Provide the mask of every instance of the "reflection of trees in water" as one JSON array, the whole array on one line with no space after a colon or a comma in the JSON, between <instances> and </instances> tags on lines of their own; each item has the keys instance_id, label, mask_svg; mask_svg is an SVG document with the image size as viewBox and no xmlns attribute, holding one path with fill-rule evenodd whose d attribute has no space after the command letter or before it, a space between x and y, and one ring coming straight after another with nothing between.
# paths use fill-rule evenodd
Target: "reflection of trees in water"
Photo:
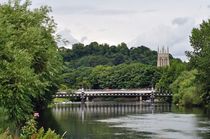
<instances>
[{"instance_id":1,"label":"reflection of trees in water","mask_svg":"<svg viewBox=\"0 0 210 139\"><path fill-rule=\"evenodd\" d=\"M63 128L61 128L59 123L55 118L53 115L52 111L49 109L45 110L44 112L40 112L40 117L38 119L38 125L39 127L43 127L47 130L48 128L52 128L51 129L56 131L56 133L58 133L62 134L66 131L61 129Z\"/></svg>"},{"instance_id":2,"label":"reflection of trees in water","mask_svg":"<svg viewBox=\"0 0 210 139\"><path fill-rule=\"evenodd\" d=\"M82 118L84 121L84 116L91 116L95 117L97 115L104 118L110 117L121 116L129 114L142 114L151 113L170 112L171 110L171 106L168 104L160 104L152 105L149 103L117 103L119 104L113 103L88 103L84 104L80 104L60 105L56 105L52 110L53 112L56 116L57 117L64 115L75 114Z\"/></svg>"},{"instance_id":3,"label":"reflection of trees in water","mask_svg":"<svg viewBox=\"0 0 210 139\"><path fill-rule=\"evenodd\" d=\"M60 126L67 131L67 134L68 138L84 138L89 137L95 139L102 138L100 139L115 138L115 133L122 132L123 134L118 136L120 137L118 138L124 138L124 132L121 131L125 129L110 128L108 124L104 123L99 124L96 120L100 119L117 117L129 114L146 113L152 113L152 111L157 112L170 111L170 105L155 105L153 106L148 103L149 104L133 103L119 103L113 102L115 103L108 102L100 103L96 102L98 103L91 103L62 105L56 105L53 109L52 107L52 112L53 116ZM130 134L131 136L138 139L141 134L128 133L130 132L126 131L126 134Z\"/></svg>"},{"instance_id":4,"label":"reflection of trees in water","mask_svg":"<svg viewBox=\"0 0 210 139\"><path fill-rule=\"evenodd\" d=\"M181 110L168 104L156 104L152 105L149 103L143 103L137 102L129 103L105 102L101 103L97 102L97 103L72 104L68 104L63 105L61 104L54 107L49 111L44 113L48 113L45 117L45 122L48 123L48 127L53 126L61 135L64 131L68 131L66 137L74 139L75 138L107 139L108 138L126 138L124 139L133 138L150 138L153 132L139 132L127 130L128 129L121 127L117 128L115 127L111 127L108 123L98 122L98 121L106 119L115 118L121 119L127 115L144 114L148 114L153 117L152 113L158 113L157 115L170 112L175 113L199 113L203 113L198 110L185 109ZM195 133L202 137L207 138L209 134L209 130L205 133L200 133L197 131ZM197 123L198 127L208 126L209 122ZM49 125L50 120L53 125ZM52 122L51 117L54 117ZM130 116L127 117L130 118ZM166 116L167 118L167 113ZM120 135L115 135L118 134Z\"/></svg>"}]
</instances>

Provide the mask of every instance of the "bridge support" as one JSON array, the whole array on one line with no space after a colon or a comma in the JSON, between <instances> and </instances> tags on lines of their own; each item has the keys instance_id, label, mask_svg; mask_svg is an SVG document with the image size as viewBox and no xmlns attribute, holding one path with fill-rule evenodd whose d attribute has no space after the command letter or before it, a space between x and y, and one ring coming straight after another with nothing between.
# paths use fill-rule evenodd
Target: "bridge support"
<instances>
[{"instance_id":1,"label":"bridge support","mask_svg":"<svg viewBox=\"0 0 210 139\"><path fill-rule=\"evenodd\" d=\"M153 88L152 86L152 90L150 98L152 104L153 103L154 103L155 96L154 92L155 93Z\"/></svg>"},{"instance_id":2,"label":"bridge support","mask_svg":"<svg viewBox=\"0 0 210 139\"><path fill-rule=\"evenodd\" d=\"M139 101L142 101L143 99L141 95L139 98Z\"/></svg>"},{"instance_id":3,"label":"bridge support","mask_svg":"<svg viewBox=\"0 0 210 139\"><path fill-rule=\"evenodd\" d=\"M82 87L81 98L81 102L84 103L85 99L85 95L84 90Z\"/></svg>"},{"instance_id":4,"label":"bridge support","mask_svg":"<svg viewBox=\"0 0 210 139\"><path fill-rule=\"evenodd\" d=\"M89 97L87 95L86 100L87 103L89 101Z\"/></svg>"}]
</instances>

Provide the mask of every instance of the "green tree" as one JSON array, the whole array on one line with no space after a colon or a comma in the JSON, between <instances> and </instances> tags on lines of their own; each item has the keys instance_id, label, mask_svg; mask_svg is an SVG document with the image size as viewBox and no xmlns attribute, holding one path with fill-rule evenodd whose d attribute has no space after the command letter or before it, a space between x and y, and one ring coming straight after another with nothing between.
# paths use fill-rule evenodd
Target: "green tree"
<instances>
[{"instance_id":1,"label":"green tree","mask_svg":"<svg viewBox=\"0 0 210 139\"><path fill-rule=\"evenodd\" d=\"M0 55L0 107L4 107L7 112L9 120L14 120L17 127L22 126L23 121L27 120L34 111L45 106L47 102L49 102L53 93L57 88L58 83L57 78L62 68L61 63L60 55L58 54L56 41L55 28L55 24L52 18L47 15L51 11L49 7L46 6L32 10L29 7L31 3L30 1L20 2L20 0L14 0L4 4L0 5L0 46L1 50Z\"/></svg>"},{"instance_id":2,"label":"green tree","mask_svg":"<svg viewBox=\"0 0 210 139\"><path fill-rule=\"evenodd\" d=\"M190 37L190 41L192 48L193 46L193 51L190 51L186 52L188 57L190 58L190 64L192 68L196 68L198 70L198 74L196 77L197 84L199 84L198 88L201 88L202 93L202 97L205 104L210 104L210 71L210 47L210 20L206 21L203 21L199 28L194 28Z\"/></svg>"},{"instance_id":3,"label":"green tree","mask_svg":"<svg viewBox=\"0 0 210 139\"><path fill-rule=\"evenodd\" d=\"M59 48L60 55L61 54L62 55L66 65L70 68L89 67L94 67L100 65L109 65L107 66L113 65L117 65L125 63L139 63L151 65L156 66L157 58L157 52L153 51L148 48L144 46L137 47L133 47L129 49L125 43L122 43L116 46L114 45L110 46L107 44L98 44L97 42L93 42L87 45L81 44L74 44L72 48L73 49ZM170 59L174 59L173 58L170 54Z\"/></svg>"},{"instance_id":4,"label":"green tree","mask_svg":"<svg viewBox=\"0 0 210 139\"><path fill-rule=\"evenodd\" d=\"M169 86L173 83L184 70L186 70L186 64L179 60L172 60L169 67L166 67L159 70L162 70L162 74L160 79L156 85L156 88L162 91L170 91L171 93L171 90Z\"/></svg>"},{"instance_id":5,"label":"green tree","mask_svg":"<svg viewBox=\"0 0 210 139\"><path fill-rule=\"evenodd\" d=\"M160 70L155 67L141 64L139 63L134 63L130 64L123 64L115 66L100 66L92 67L86 68L88 67L83 67L69 71L69 73L65 73L64 80L66 85L72 88L81 88L82 86L86 88L99 89L103 89L108 88L112 89L133 88L147 88L153 86L151 85L155 85L160 78L161 75Z\"/></svg>"},{"instance_id":6,"label":"green tree","mask_svg":"<svg viewBox=\"0 0 210 139\"><path fill-rule=\"evenodd\" d=\"M197 70L193 70L191 71L183 71L180 75L170 86L171 89L174 95L173 96L173 103L187 106L192 105L200 105L202 102L201 97L199 92L196 88L196 84L195 79L197 74Z\"/></svg>"}]
</instances>

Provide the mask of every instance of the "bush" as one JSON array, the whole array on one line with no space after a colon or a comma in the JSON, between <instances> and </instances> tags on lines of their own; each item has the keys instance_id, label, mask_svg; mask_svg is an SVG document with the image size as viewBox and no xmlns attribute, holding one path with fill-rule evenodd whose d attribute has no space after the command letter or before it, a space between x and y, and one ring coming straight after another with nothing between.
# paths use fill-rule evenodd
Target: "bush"
<instances>
[{"instance_id":1,"label":"bush","mask_svg":"<svg viewBox=\"0 0 210 139\"><path fill-rule=\"evenodd\" d=\"M36 127L37 127L37 123L33 117L32 119L31 119L28 121L27 121L25 126L23 128L22 126L21 136L20 134L20 139L61 139L63 138L59 135L55 133L56 132L50 129L49 128L45 134L45 132L43 128L40 128L38 131Z\"/></svg>"},{"instance_id":2,"label":"bush","mask_svg":"<svg viewBox=\"0 0 210 139\"><path fill-rule=\"evenodd\" d=\"M197 72L196 70L191 70L193 71L186 71L182 72L180 76L170 85L170 89L172 90L173 94L173 103L187 106L196 105L201 105L202 102L200 93L199 92L195 83L195 79Z\"/></svg>"},{"instance_id":3,"label":"bush","mask_svg":"<svg viewBox=\"0 0 210 139\"><path fill-rule=\"evenodd\" d=\"M38 132L37 133L33 135L34 139L61 139L63 138L59 135L55 133L56 132L50 129L47 129L49 130L45 133L43 128L40 128Z\"/></svg>"},{"instance_id":4,"label":"bush","mask_svg":"<svg viewBox=\"0 0 210 139\"><path fill-rule=\"evenodd\" d=\"M0 139L13 139L12 135L9 133L9 130L6 130L4 133L0 134Z\"/></svg>"}]
</instances>

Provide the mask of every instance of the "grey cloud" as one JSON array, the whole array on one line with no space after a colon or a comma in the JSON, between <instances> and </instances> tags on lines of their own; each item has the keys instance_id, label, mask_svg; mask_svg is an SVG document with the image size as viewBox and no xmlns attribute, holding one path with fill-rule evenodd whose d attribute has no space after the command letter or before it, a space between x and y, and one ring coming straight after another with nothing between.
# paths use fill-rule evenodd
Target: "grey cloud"
<instances>
[{"instance_id":1,"label":"grey cloud","mask_svg":"<svg viewBox=\"0 0 210 139\"><path fill-rule=\"evenodd\" d=\"M140 35L135 39L130 42L128 42L128 46L131 47L135 47L140 45L144 45L149 47L155 50L157 50L158 45L161 46L168 46L170 50L170 51L173 55L174 56L186 61L185 51L191 49L189 42L189 36L192 29L195 25L195 23L191 18L189 21L181 26L173 26L161 25L156 28L154 28L147 32Z\"/></svg>"},{"instance_id":2,"label":"grey cloud","mask_svg":"<svg viewBox=\"0 0 210 139\"><path fill-rule=\"evenodd\" d=\"M103 29L98 29L99 32L104 32L108 30L109 29L101 28Z\"/></svg>"},{"instance_id":3,"label":"grey cloud","mask_svg":"<svg viewBox=\"0 0 210 139\"><path fill-rule=\"evenodd\" d=\"M133 10L129 10L115 9L94 9L96 10L91 10L84 12L84 14L99 15L121 15L130 14L134 14L138 12Z\"/></svg>"},{"instance_id":4,"label":"grey cloud","mask_svg":"<svg viewBox=\"0 0 210 139\"><path fill-rule=\"evenodd\" d=\"M70 14L87 15L118 15L133 14L138 13L138 11L132 10L118 9L106 8L108 9L103 8L99 8L88 6L76 5L78 6L63 6L55 7L53 8L56 13L61 14Z\"/></svg>"},{"instance_id":5,"label":"grey cloud","mask_svg":"<svg viewBox=\"0 0 210 139\"><path fill-rule=\"evenodd\" d=\"M177 17L179 18L175 18L172 22L173 25L183 25L187 23L190 19L191 18L185 17Z\"/></svg>"},{"instance_id":6,"label":"grey cloud","mask_svg":"<svg viewBox=\"0 0 210 139\"><path fill-rule=\"evenodd\" d=\"M208 5L207 8L210 8L210 5Z\"/></svg>"},{"instance_id":7,"label":"grey cloud","mask_svg":"<svg viewBox=\"0 0 210 139\"><path fill-rule=\"evenodd\" d=\"M151 13L159 11L156 9L150 9L141 11L143 13Z\"/></svg>"},{"instance_id":8,"label":"grey cloud","mask_svg":"<svg viewBox=\"0 0 210 139\"><path fill-rule=\"evenodd\" d=\"M81 43L83 43L87 40L89 39L85 36L81 38Z\"/></svg>"},{"instance_id":9,"label":"grey cloud","mask_svg":"<svg viewBox=\"0 0 210 139\"><path fill-rule=\"evenodd\" d=\"M70 30L69 29L65 29L63 30L62 30L59 32L58 33L61 37L63 41L59 42L58 45L60 47L65 46L63 47L71 48L73 44L80 42L79 41L73 37L73 36Z\"/></svg>"},{"instance_id":10,"label":"grey cloud","mask_svg":"<svg viewBox=\"0 0 210 139\"><path fill-rule=\"evenodd\" d=\"M81 6L57 6L53 7L53 11L55 11L55 13L65 15L77 14L81 14L87 11L93 10L94 8L93 7L89 7L80 5Z\"/></svg>"}]
</instances>

